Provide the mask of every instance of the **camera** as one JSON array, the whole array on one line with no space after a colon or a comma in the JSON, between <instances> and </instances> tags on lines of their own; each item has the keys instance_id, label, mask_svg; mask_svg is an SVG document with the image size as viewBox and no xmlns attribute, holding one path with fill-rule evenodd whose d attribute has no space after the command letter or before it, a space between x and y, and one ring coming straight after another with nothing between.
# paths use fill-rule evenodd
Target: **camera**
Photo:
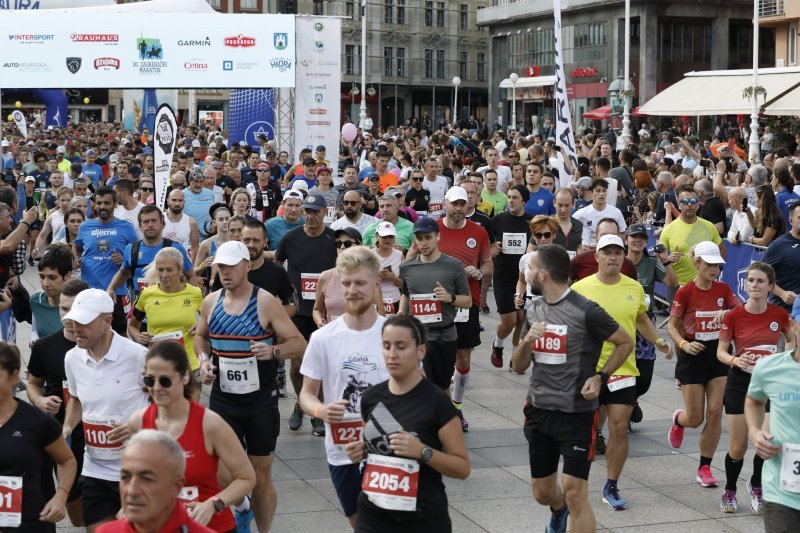
<instances>
[{"instance_id":1,"label":"camera","mask_svg":"<svg viewBox=\"0 0 800 533\"><path fill-rule=\"evenodd\" d=\"M665 246L664 245L659 243L654 246L653 251L655 254L659 254L665 252L666 250Z\"/></svg>"}]
</instances>

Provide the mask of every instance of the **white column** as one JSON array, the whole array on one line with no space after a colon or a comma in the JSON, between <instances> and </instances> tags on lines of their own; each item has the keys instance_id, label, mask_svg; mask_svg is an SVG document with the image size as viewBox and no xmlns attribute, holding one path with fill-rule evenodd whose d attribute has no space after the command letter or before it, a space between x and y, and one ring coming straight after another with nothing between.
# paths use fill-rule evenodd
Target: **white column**
<instances>
[{"instance_id":1,"label":"white column","mask_svg":"<svg viewBox=\"0 0 800 533\"><path fill-rule=\"evenodd\" d=\"M367 110L366 103L366 67L367 45L367 0L361 0L362 14L361 20L362 28L361 51L361 99L359 117L359 127L363 130L365 122Z\"/></svg>"},{"instance_id":2,"label":"white column","mask_svg":"<svg viewBox=\"0 0 800 533\"><path fill-rule=\"evenodd\" d=\"M758 100L758 96L755 91L758 84L758 63L759 41L759 0L754 0L753 25L753 61L752 84L753 89L749 145L749 159L752 161L760 161L760 142L758 134L758 115L759 111Z\"/></svg>"},{"instance_id":3,"label":"white column","mask_svg":"<svg viewBox=\"0 0 800 533\"><path fill-rule=\"evenodd\" d=\"M624 70L623 91L628 91L628 86L630 82L630 5L630 0L625 0L625 20L624 65ZM623 129L621 135L627 146L627 141L631 138L630 123L630 105L633 99L626 97L624 101L624 105L622 125Z\"/></svg>"}]
</instances>

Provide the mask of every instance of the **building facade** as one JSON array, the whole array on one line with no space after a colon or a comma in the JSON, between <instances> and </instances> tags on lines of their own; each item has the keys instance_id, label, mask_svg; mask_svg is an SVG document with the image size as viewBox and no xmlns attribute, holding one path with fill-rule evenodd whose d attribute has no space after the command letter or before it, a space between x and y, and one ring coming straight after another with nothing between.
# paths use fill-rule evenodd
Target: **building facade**
<instances>
[{"instance_id":1,"label":"building facade","mask_svg":"<svg viewBox=\"0 0 800 533\"><path fill-rule=\"evenodd\" d=\"M791 0L761 0L760 9L760 24L765 27L775 29L775 67L790 66L798 66L798 56L800 52L800 2Z\"/></svg>"}]
</instances>

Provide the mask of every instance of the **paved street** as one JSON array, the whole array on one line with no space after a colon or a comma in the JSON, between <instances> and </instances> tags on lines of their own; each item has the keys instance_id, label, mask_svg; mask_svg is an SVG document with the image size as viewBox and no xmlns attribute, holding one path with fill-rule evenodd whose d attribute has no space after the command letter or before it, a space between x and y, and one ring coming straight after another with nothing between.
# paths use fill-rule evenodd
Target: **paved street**
<instances>
[{"instance_id":1,"label":"paved street","mask_svg":"<svg viewBox=\"0 0 800 533\"><path fill-rule=\"evenodd\" d=\"M674 410L682 405L673 378L674 362L658 362L652 386L641 404L645 417L630 436L630 452L619 486L629 505L628 510L612 512L600 499L605 477L605 462L601 456L592 467L590 478L590 500L595 510L599 530L619 532L763 532L763 519L751 513L745 483L752 470L752 451L747 454L739 486L739 514L723 516L718 507L723 488L703 489L694 480L699 458L698 445L699 430L687 430L683 447L679 453L668 447L666 437L670 418ZM463 407L472 428L466 436L473 472L466 481L446 480L453 530L458 533L489 532L503 533L542 531L550 512L534 502L531 495L527 448L522 432L522 408L529 374L521 376L493 368L489 362L489 344L493 336L497 316L494 312L481 318L487 331L482 334L483 345L473 356L472 376ZM350 530L342 514L329 477L322 438L312 436L308 418L298 433L287 430L285 425L295 400L288 399L281 402L282 424L274 470L279 502L272 532L317 531L345 533ZM728 433L724 433L712 467L716 478L724 485L724 459ZM27 361L29 328L26 323L18 332L18 342ZM24 277L26 286L32 293L39 288L35 268L29 268ZM58 532L79 531L64 521Z\"/></svg>"}]
</instances>

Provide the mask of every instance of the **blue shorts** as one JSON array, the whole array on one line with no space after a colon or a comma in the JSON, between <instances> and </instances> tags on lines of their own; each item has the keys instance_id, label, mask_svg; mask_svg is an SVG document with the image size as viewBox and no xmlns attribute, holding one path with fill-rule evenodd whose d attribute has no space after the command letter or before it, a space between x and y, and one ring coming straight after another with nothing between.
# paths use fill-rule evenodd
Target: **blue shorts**
<instances>
[{"instance_id":1,"label":"blue shorts","mask_svg":"<svg viewBox=\"0 0 800 533\"><path fill-rule=\"evenodd\" d=\"M358 506L358 498L361 491L362 474L359 463L354 464L337 466L328 464L331 477L334 486L345 516L348 517L356 515Z\"/></svg>"}]
</instances>

